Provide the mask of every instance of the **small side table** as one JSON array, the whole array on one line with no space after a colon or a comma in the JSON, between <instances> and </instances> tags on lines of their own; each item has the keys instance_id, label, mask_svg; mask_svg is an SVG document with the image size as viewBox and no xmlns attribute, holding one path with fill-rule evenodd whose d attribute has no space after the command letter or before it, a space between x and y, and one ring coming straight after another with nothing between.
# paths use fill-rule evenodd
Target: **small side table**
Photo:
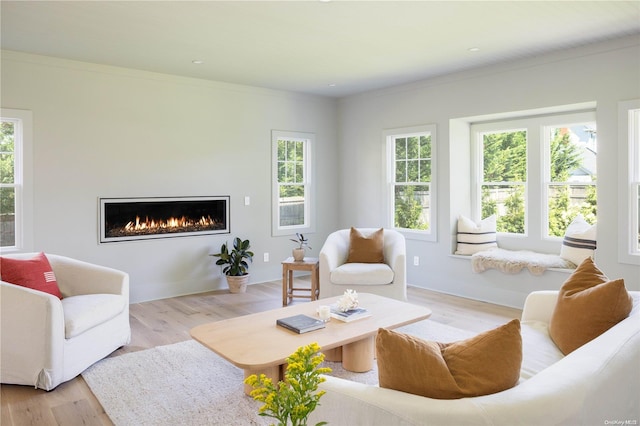
<instances>
[{"instance_id":1,"label":"small side table","mask_svg":"<svg viewBox=\"0 0 640 426\"><path fill-rule=\"evenodd\" d=\"M294 297L310 298L311 302L317 300L319 296L319 262L318 258L305 258L301 261L295 261L292 256L286 259L287 260L282 261L283 270L282 277L283 306L287 306ZM293 271L311 271L311 288L294 288L294 284ZM293 291L306 291L310 292L310 295L294 295Z\"/></svg>"}]
</instances>

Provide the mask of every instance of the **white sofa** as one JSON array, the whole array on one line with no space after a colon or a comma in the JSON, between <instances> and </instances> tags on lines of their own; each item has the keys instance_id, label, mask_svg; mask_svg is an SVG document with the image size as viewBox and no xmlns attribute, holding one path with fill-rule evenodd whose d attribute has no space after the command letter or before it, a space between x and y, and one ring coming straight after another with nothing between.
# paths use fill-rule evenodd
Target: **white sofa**
<instances>
[{"instance_id":1,"label":"white sofa","mask_svg":"<svg viewBox=\"0 0 640 426\"><path fill-rule=\"evenodd\" d=\"M52 254L46 254L64 299L42 292L0 281L0 379L3 384L29 385L49 391L62 383L75 377L91 365L130 341L131 335L129 320L129 276L124 272ZM2 255L9 258L30 259L38 253Z\"/></svg>"},{"instance_id":2,"label":"white sofa","mask_svg":"<svg viewBox=\"0 0 640 426\"><path fill-rule=\"evenodd\" d=\"M349 255L350 239L350 229L343 229L331 233L327 238L319 254L319 264L320 298L324 298L342 295L348 289L352 289L358 292L375 294L399 300L406 301L406 249L404 236L395 230L387 229L383 231L384 245L383 249L385 263L345 263ZM366 238L380 228L360 228L358 229Z\"/></svg>"},{"instance_id":3,"label":"white sofa","mask_svg":"<svg viewBox=\"0 0 640 426\"><path fill-rule=\"evenodd\" d=\"M634 425L640 421L640 292L630 292L634 300L633 309L629 317L595 339L566 356L562 355L548 335L548 325L557 297L557 291L541 291L530 294L526 300L522 316L523 360L520 383L514 388L491 395L453 400L438 400L327 376L327 381L320 386L327 391L310 417L310 424L325 420L332 425L381 425L529 425L533 426L570 425Z\"/></svg>"}]
</instances>

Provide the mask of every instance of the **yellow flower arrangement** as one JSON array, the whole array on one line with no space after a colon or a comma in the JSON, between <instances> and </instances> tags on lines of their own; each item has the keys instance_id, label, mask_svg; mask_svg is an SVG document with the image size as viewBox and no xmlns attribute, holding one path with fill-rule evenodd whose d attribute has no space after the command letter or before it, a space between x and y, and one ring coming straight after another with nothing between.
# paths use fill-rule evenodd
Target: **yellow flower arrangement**
<instances>
[{"instance_id":1,"label":"yellow flower arrangement","mask_svg":"<svg viewBox=\"0 0 640 426\"><path fill-rule=\"evenodd\" d=\"M319 375L331 372L330 368L318 366L324 361L325 356L320 351L320 347L316 342L299 348L286 359L288 364L285 373L285 380L274 384L272 380L263 374L250 376L245 379L245 383L253 387L250 395L257 401L264 402L259 411L259 415L278 419L278 426L306 426L308 416L317 406L321 397L325 392L318 389L319 384L326 380ZM320 426L327 423L322 421L315 426Z\"/></svg>"}]
</instances>

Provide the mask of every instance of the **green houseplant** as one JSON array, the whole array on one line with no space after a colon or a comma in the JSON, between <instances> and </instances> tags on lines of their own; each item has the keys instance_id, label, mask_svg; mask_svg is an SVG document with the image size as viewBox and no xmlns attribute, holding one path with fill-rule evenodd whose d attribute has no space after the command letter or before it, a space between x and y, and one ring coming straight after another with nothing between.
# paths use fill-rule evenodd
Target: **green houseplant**
<instances>
[{"instance_id":1,"label":"green houseplant","mask_svg":"<svg viewBox=\"0 0 640 426\"><path fill-rule=\"evenodd\" d=\"M249 264L252 260L254 253L249 250L250 246L250 241L241 239L236 237L233 244L233 249L229 251L229 247L226 242L222 245L219 253L210 255L219 258L215 264L223 267L222 271L226 276L229 289L231 293L238 293L246 291L246 286L249 280L249 271L248 273Z\"/></svg>"}]
</instances>

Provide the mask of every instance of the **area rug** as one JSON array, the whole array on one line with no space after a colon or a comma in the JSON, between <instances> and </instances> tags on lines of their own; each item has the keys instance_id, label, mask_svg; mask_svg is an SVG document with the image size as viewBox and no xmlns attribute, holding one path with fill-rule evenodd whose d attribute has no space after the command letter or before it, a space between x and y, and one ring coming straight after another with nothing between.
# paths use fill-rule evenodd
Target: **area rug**
<instances>
[{"instance_id":1,"label":"area rug","mask_svg":"<svg viewBox=\"0 0 640 426\"><path fill-rule=\"evenodd\" d=\"M272 419L256 415L261 404L243 394L243 372L195 341L190 340L183 342L125 354L100 361L81 374L112 421L116 426L197 425L268 425ZM473 333L427 320L398 329L429 340L437 340L442 342L459 340L473 335ZM333 370L333 375L354 381L377 385L377 367L366 373L345 372L340 363L326 362Z\"/></svg>"}]
</instances>

